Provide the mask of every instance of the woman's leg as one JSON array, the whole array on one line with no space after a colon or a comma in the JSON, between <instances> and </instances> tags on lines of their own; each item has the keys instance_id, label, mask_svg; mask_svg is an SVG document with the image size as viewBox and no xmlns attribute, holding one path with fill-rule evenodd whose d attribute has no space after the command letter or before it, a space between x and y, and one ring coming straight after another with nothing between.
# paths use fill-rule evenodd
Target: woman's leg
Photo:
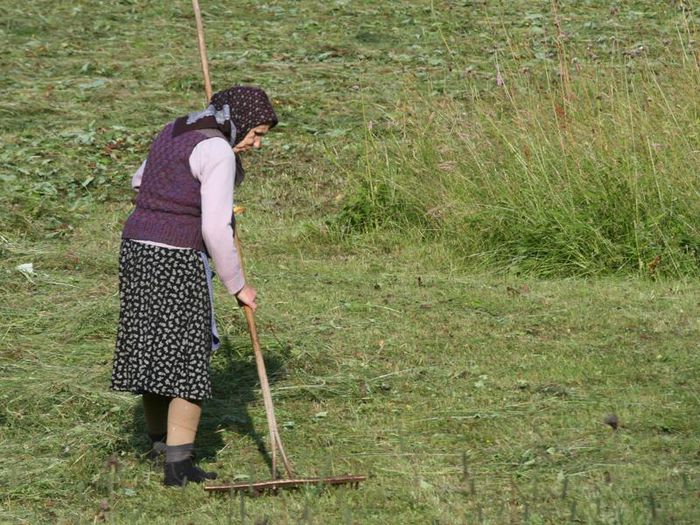
<instances>
[{"instance_id":1,"label":"woman's leg","mask_svg":"<svg viewBox=\"0 0 700 525\"><path fill-rule=\"evenodd\" d=\"M216 474L204 471L195 466L192 461L194 443L201 414L201 401L189 400L181 398L174 398L170 403L168 412L166 457L165 470L165 485L181 486L189 482L199 482L216 478Z\"/></svg>"},{"instance_id":2,"label":"woman's leg","mask_svg":"<svg viewBox=\"0 0 700 525\"><path fill-rule=\"evenodd\" d=\"M189 400L181 398L173 398L169 405L167 416L167 446L176 446L194 443L201 414L201 401Z\"/></svg>"},{"instance_id":3,"label":"woman's leg","mask_svg":"<svg viewBox=\"0 0 700 525\"><path fill-rule=\"evenodd\" d=\"M156 460L166 453L166 446L167 422L169 405L172 399L171 397L146 392L142 397L146 427L148 435L151 441L151 449L147 455L148 459Z\"/></svg>"},{"instance_id":4,"label":"woman's leg","mask_svg":"<svg viewBox=\"0 0 700 525\"><path fill-rule=\"evenodd\" d=\"M172 399L171 397L164 396L147 392L142 395L144 414L147 432L153 441L164 441L167 431L167 427L169 406Z\"/></svg>"}]
</instances>

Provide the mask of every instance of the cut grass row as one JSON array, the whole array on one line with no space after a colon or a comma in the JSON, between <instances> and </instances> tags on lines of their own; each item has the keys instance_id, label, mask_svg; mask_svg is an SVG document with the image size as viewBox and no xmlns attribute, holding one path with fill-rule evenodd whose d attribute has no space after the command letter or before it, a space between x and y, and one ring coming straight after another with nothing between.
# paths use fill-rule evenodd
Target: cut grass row
<instances>
[{"instance_id":1,"label":"cut grass row","mask_svg":"<svg viewBox=\"0 0 700 525\"><path fill-rule=\"evenodd\" d=\"M647 523L653 510L662 522L690 523L697 518L696 493L700 477L697 455L697 396L692 387L700 366L695 349L698 335L696 284L613 280L529 280L446 272L373 255L333 257L276 252L276 244L288 238L268 216L249 215L244 226L250 272L262 296L259 322L285 445L301 474L362 472L371 476L361 491L299 494L242 503L250 522L268 516L272 522L343 523L346 516L362 523L472 523L481 513L486 523L530 520L554 523L574 514L586 522ZM113 523L240 519L240 501L207 497L193 486L184 492L162 490L159 473L140 457L146 447L137 400L106 391L116 318L116 235L94 236L106 226L114 234L124 207L109 212L108 218L83 225L77 250L55 240L34 251L38 274L32 283L18 273L4 282L16 301L2 309L9 328L4 337L2 457L3 514L10 520L88 522L103 508ZM215 399L207 406L197 448L206 465L219 470L225 479L261 479L269 475L256 444L265 437L265 422L247 336L230 300L218 293L218 316L226 344L214 359ZM77 260L101 271L74 277ZM615 432L602 421L610 412L619 416L620 428ZM7 261L11 266L24 260L20 252Z\"/></svg>"}]
</instances>

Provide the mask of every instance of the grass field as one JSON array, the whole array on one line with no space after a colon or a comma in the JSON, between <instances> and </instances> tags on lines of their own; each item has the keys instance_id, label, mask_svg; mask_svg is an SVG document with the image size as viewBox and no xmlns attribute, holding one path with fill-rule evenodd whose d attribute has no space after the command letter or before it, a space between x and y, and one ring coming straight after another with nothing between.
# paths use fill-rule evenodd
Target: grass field
<instances>
[{"instance_id":1,"label":"grass field","mask_svg":"<svg viewBox=\"0 0 700 525\"><path fill-rule=\"evenodd\" d=\"M239 222L250 279L260 292L259 327L285 446L300 475L364 473L370 478L359 490L303 491L270 498L208 497L198 486L166 491L159 472L142 457L147 447L137 398L108 391L118 307L117 256L121 226L132 206L128 181L161 124L204 103L190 2L41 2L0 4L1 72L0 239L0 522L15 523L526 523L700 523L700 376L698 302L699 207L698 4L685 1L479 1L445 2L291 1L202 4L215 90L237 82L260 84L270 92L282 120L263 150L247 157L248 177L236 199L248 209ZM213 359L215 398L206 406L196 451L225 480L263 479L270 475L259 447L266 439L265 417L243 317L219 286L216 309L225 344ZM614 413L620 422L616 430L603 421ZM16 269L32 262L33 273Z\"/></svg>"}]
</instances>

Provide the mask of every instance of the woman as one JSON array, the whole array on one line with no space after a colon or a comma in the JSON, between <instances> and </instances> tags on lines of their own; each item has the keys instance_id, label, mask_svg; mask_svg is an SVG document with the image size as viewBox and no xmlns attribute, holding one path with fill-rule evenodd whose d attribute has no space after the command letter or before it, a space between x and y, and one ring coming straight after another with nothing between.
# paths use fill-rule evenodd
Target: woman
<instances>
[{"instance_id":1,"label":"woman","mask_svg":"<svg viewBox=\"0 0 700 525\"><path fill-rule=\"evenodd\" d=\"M212 258L224 287L242 304L256 308L256 291L244 282L233 238L233 188L242 182L244 173L239 154L252 148L260 148L263 135L279 122L267 96L260 88L235 86L213 95L210 105L203 111L179 118L165 126L154 140L147 158L132 179L132 186L138 190L135 209L127 220L123 231L120 255L120 316L111 385L112 389L142 394L147 432L153 444L149 457L165 453L165 485L174 486L216 478L216 474L203 471L193 464L193 448L203 400L211 397L210 358L219 343L212 309L211 274L208 258Z\"/></svg>"}]
</instances>

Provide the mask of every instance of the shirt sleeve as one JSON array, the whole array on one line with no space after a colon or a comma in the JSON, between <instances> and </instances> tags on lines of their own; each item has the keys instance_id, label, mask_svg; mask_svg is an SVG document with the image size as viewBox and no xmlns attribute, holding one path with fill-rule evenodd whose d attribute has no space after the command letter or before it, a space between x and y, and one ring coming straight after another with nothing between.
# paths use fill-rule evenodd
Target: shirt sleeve
<instances>
[{"instance_id":1,"label":"shirt sleeve","mask_svg":"<svg viewBox=\"0 0 700 525\"><path fill-rule=\"evenodd\" d=\"M234 242L231 221L233 206L233 197L235 173L235 155L225 139L216 137L201 141L194 149L189 160L192 173L201 183L202 227L203 239L216 268L219 277L230 294L236 294L242 289L245 283L236 247Z\"/></svg>"},{"instance_id":2,"label":"shirt sleeve","mask_svg":"<svg viewBox=\"0 0 700 525\"><path fill-rule=\"evenodd\" d=\"M146 160L144 160L138 169L135 173L132 178L131 185L134 190L138 191L140 187L144 171L146 164Z\"/></svg>"}]
</instances>

